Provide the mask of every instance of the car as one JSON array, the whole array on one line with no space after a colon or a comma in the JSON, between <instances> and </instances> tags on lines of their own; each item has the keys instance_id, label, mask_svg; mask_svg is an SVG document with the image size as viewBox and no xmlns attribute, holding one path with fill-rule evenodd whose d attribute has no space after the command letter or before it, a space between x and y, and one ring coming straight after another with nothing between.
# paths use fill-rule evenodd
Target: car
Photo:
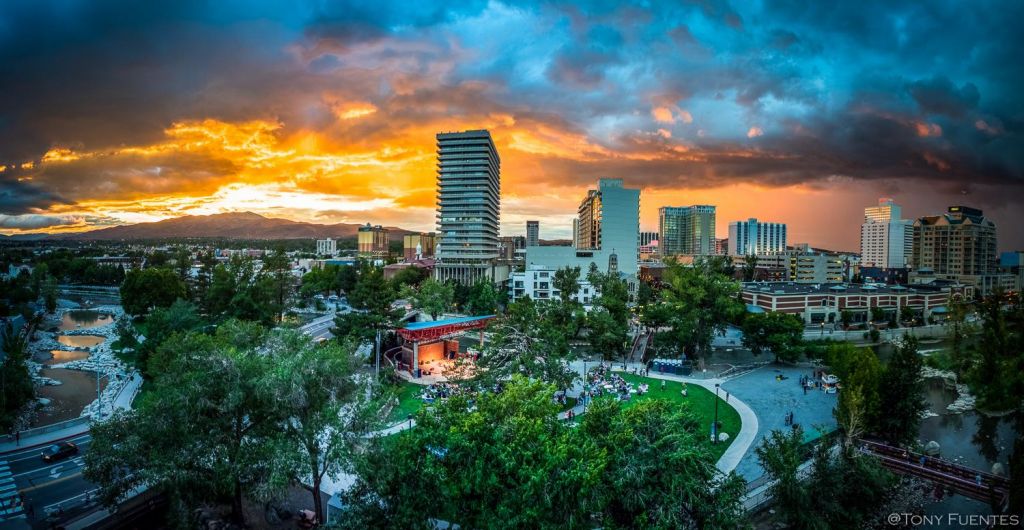
<instances>
[{"instance_id":1,"label":"car","mask_svg":"<svg viewBox=\"0 0 1024 530\"><path fill-rule=\"evenodd\" d=\"M55 462L69 457L78 453L79 451L77 445L71 442L61 442L50 446L43 450L42 457L45 462Z\"/></svg>"}]
</instances>

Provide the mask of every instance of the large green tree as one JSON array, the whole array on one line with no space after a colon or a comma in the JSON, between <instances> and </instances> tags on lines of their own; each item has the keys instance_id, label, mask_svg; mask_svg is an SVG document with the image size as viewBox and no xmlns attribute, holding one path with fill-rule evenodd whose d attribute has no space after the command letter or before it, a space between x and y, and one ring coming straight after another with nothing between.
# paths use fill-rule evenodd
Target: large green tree
<instances>
[{"instance_id":1,"label":"large green tree","mask_svg":"<svg viewBox=\"0 0 1024 530\"><path fill-rule=\"evenodd\" d=\"M281 422L282 442L279 446L282 459L288 462L291 476L310 485L314 509L319 521L325 520L325 510L322 502L321 485L325 477L337 477L341 472L350 470L351 456L363 447L364 437L379 426L380 401L372 398L376 394L367 390L368 382L357 373L360 361L354 353L354 343L328 343L317 345L295 331L276 333L263 350L274 366L269 386L275 411L284 418Z\"/></svg>"},{"instance_id":2,"label":"large green tree","mask_svg":"<svg viewBox=\"0 0 1024 530\"><path fill-rule=\"evenodd\" d=\"M588 443L592 441L607 459L602 471L600 483L594 490L596 508L600 513L603 528L690 528L721 529L742 527L744 518L740 500L746 489L745 481L735 474L723 475L717 470L701 425L687 409L677 410L664 400L648 400L626 410L614 399L599 399L590 406L580 425L578 434Z\"/></svg>"},{"instance_id":3,"label":"large green tree","mask_svg":"<svg viewBox=\"0 0 1024 530\"><path fill-rule=\"evenodd\" d=\"M798 427L788 431L772 430L755 450L757 456L767 476L776 481L771 489L775 505L782 514L789 528L800 530L814 530L827 528L812 508L814 497L802 482L800 467L807 455L803 452L803 430Z\"/></svg>"},{"instance_id":4,"label":"large green tree","mask_svg":"<svg viewBox=\"0 0 1024 530\"><path fill-rule=\"evenodd\" d=\"M495 314L498 310L499 302L501 298L498 291L495 287L494 283L485 279L481 279L475 283L469 290L466 303L462 309L465 314L476 316Z\"/></svg>"},{"instance_id":5,"label":"large green tree","mask_svg":"<svg viewBox=\"0 0 1024 530\"><path fill-rule=\"evenodd\" d=\"M714 335L723 332L727 325L742 314L743 306L738 297L740 284L724 274L720 263L716 260L696 260L691 268L675 262L669 263L663 275L664 285L660 293L660 303L663 307L667 325L671 327L671 335L680 352L691 358L704 358L709 354Z\"/></svg>"},{"instance_id":6,"label":"large green tree","mask_svg":"<svg viewBox=\"0 0 1024 530\"><path fill-rule=\"evenodd\" d=\"M0 364L0 431L6 432L10 429L16 420L21 410L35 395L34 387L27 364L29 339L37 323L36 319L31 319L20 329L15 329L10 321L6 321L0 329L0 349L3 353L3 358Z\"/></svg>"},{"instance_id":7,"label":"large green tree","mask_svg":"<svg viewBox=\"0 0 1024 530\"><path fill-rule=\"evenodd\" d=\"M696 421L685 411L674 410L664 401L651 400L625 411L613 400L597 400L577 429L557 420L558 405L551 399L556 387L515 375L499 393L483 392L471 403L464 397L454 397L416 415L417 426L391 437L374 439L356 467L358 479L347 495L348 509L340 525L352 528L432 528L435 520L447 521L463 528L499 529L510 528L584 529L589 528L739 528L743 518L739 502L745 484L736 477L719 475Z\"/></svg>"},{"instance_id":8,"label":"large green tree","mask_svg":"<svg viewBox=\"0 0 1024 530\"><path fill-rule=\"evenodd\" d=\"M235 324L227 321L218 332L218 340L213 348L205 343L194 349L189 341L183 341L181 351L174 357L173 368L162 373L154 380L152 392L133 410L117 412L110 420L92 427L92 443L86 455L85 477L100 485L102 500L113 505L128 492L142 485L164 491L183 512L201 503L221 501L231 506L232 519L243 523L242 501L245 494L259 500L268 499L288 484L275 451L275 440L282 419L270 392L273 368L268 356L244 344L234 344L231 338L250 337L249 333L236 334L231 331Z\"/></svg>"},{"instance_id":9,"label":"large green tree","mask_svg":"<svg viewBox=\"0 0 1024 530\"><path fill-rule=\"evenodd\" d=\"M265 275L271 292L272 307L279 323L283 318L284 313L294 292L295 286L295 278L291 271L291 261L283 247L279 245L268 255L264 257L261 273Z\"/></svg>"},{"instance_id":10,"label":"large green tree","mask_svg":"<svg viewBox=\"0 0 1024 530\"><path fill-rule=\"evenodd\" d=\"M454 298L454 286L431 279L427 279L417 287L404 286L399 296L412 302L413 307L430 315L432 320L437 320L440 315L451 310Z\"/></svg>"},{"instance_id":11,"label":"large green tree","mask_svg":"<svg viewBox=\"0 0 1024 530\"><path fill-rule=\"evenodd\" d=\"M916 338L908 335L897 347L893 353L881 376L879 391L880 397L880 413L876 422L876 432L895 444L903 445L912 443L917 440L922 414L927 408L924 381L922 377L923 362L919 354Z\"/></svg>"},{"instance_id":12,"label":"large green tree","mask_svg":"<svg viewBox=\"0 0 1024 530\"><path fill-rule=\"evenodd\" d=\"M803 321L799 316L778 312L767 312L747 315L742 324L743 337L741 342L757 356L765 350L774 354L776 361L795 362L803 351L803 334L805 326Z\"/></svg>"},{"instance_id":13,"label":"large green tree","mask_svg":"<svg viewBox=\"0 0 1024 530\"><path fill-rule=\"evenodd\" d=\"M278 313L274 295L273 279L265 273L260 271L251 257L243 256L233 256L227 263L219 265L215 268L207 296L207 305L211 316L222 319L235 318L260 322L266 325L272 325Z\"/></svg>"},{"instance_id":14,"label":"large green tree","mask_svg":"<svg viewBox=\"0 0 1024 530\"><path fill-rule=\"evenodd\" d=\"M186 286L173 271L161 268L148 268L144 269L135 269L128 272L120 288L122 306L127 313L133 315L145 315L154 308L163 307L168 307L177 299L186 297Z\"/></svg>"},{"instance_id":15,"label":"large green tree","mask_svg":"<svg viewBox=\"0 0 1024 530\"><path fill-rule=\"evenodd\" d=\"M469 378L489 385L497 383L514 375L519 374L553 384L563 389L570 387L576 376L567 363L575 358L575 353L569 347L568 340L570 336L551 316L551 312L557 309L558 303L536 302L528 298L521 298L509 304L505 312L490 327L491 334L479 359L468 373Z\"/></svg>"}]
</instances>

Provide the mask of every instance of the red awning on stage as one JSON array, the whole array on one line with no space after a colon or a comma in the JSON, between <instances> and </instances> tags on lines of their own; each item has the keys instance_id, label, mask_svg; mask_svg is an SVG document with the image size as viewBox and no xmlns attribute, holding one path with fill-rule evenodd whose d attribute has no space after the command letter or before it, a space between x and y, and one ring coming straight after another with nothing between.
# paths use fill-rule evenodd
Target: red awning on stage
<instances>
[{"instance_id":1,"label":"red awning on stage","mask_svg":"<svg viewBox=\"0 0 1024 530\"><path fill-rule=\"evenodd\" d=\"M420 322L408 324L405 328L397 330L398 334L408 341L424 341L437 340L459 332L484 329L491 320L495 318L495 315L487 315L472 317L463 317L430 322Z\"/></svg>"}]
</instances>

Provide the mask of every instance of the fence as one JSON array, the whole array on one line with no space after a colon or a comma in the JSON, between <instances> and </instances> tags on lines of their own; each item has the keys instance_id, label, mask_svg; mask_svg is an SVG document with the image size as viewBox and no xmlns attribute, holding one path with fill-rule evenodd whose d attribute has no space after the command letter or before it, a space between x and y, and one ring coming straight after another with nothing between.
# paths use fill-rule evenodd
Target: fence
<instances>
[{"instance_id":1,"label":"fence","mask_svg":"<svg viewBox=\"0 0 1024 530\"><path fill-rule=\"evenodd\" d=\"M21 438L26 439L31 437L53 432L72 427L81 426L88 426L91 419L90 417L79 417L52 424L20 431ZM4 442L12 442L16 439L15 435L4 435L0 440Z\"/></svg>"}]
</instances>

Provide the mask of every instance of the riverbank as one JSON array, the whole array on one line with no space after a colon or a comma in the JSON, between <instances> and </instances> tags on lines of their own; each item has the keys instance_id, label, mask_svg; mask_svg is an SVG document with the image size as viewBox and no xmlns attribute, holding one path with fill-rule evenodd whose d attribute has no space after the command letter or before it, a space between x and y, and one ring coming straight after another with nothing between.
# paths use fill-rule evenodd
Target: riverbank
<instances>
[{"instance_id":1,"label":"riverbank","mask_svg":"<svg viewBox=\"0 0 1024 530\"><path fill-rule=\"evenodd\" d=\"M37 392L37 398L27 406L15 426L17 431L83 416L95 417L100 411L110 411L114 398L131 378L131 370L115 356L110 347L116 338L115 322L125 314L120 306L97 306L83 312L72 302L63 299L55 314L45 316L28 345L28 368Z\"/></svg>"}]
</instances>

